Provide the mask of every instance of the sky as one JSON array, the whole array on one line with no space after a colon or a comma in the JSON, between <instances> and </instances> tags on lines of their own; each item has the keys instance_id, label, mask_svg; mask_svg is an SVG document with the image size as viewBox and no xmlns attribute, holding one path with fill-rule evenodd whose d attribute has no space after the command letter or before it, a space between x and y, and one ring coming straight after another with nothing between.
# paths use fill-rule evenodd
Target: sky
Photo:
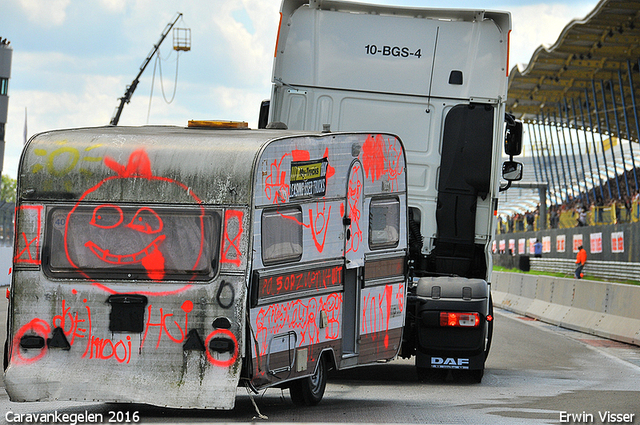
<instances>
[{"instance_id":1,"label":"sky","mask_svg":"<svg viewBox=\"0 0 640 425\"><path fill-rule=\"evenodd\" d=\"M205 120L212 119L246 121L256 129L260 102L270 96L272 63L279 18L280 0L0 0L0 37L8 39L13 50L11 77L9 83L9 104L5 138L6 144L2 173L15 179L24 139L25 114L28 138L40 132L63 128L108 125L127 86L132 83L166 26L182 13L174 28L188 28L191 32L191 51L178 53L172 49L173 37L171 32L159 49L160 60L152 59L144 72L130 103L125 105L118 125L163 124L185 126L189 120ZM512 14L510 65L528 63L535 49L542 44L553 45L564 27L573 19L583 19L597 4L598 0L459 0L454 3L449 0L370 0L366 2L420 7L504 10Z\"/></svg>"}]
</instances>

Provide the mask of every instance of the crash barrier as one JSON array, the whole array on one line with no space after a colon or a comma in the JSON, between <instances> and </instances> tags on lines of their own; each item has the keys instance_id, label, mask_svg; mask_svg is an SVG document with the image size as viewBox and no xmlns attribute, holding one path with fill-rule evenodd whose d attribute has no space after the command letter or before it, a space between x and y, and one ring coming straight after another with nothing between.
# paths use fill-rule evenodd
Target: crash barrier
<instances>
[{"instance_id":1,"label":"crash barrier","mask_svg":"<svg viewBox=\"0 0 640 425\"><path fill-rule=\"evenodd\" d=\"M640 286L623 284L533 275L518 273L494 272L492 280L492 296L494 305L519 314L566 328L635 345L640 345Z\"/></svg>"}]
</instances>

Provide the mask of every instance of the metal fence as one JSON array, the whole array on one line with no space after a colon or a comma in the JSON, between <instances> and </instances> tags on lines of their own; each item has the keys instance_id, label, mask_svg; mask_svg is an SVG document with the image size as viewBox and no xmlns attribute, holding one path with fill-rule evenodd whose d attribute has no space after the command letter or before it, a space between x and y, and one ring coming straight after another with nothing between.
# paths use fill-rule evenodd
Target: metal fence
<instances>
[{"instance_id":1,"label":"metal fence","mask_svg":"<svg viewBox=\"0 0 640 425\"><path fill-rule=\"evenodd\" d=\"M497 229L497 234L515 233L529 231L537 231L545 229L564 229L578 227L579 212L576 209L560 210L556 216L548 212L546 226L542 226L539 216L536 214L532 225L527 223L525 214L517 214L507 217L500 217L500 221ZM586 226L629 223L640 222L640 200L635 200L631 204L631 209L626 209L623 203L618 203L601 207L593 206L586 212L585 223Z\"/></svg>"},{"instance_id":2,"label":"metal fence","mask_svg":"<svg viewBox=\"0 0 640 425\"><path fill-rule=\"evenodd\" d=\"M11 202L6 202L0 201L0 246L12 246L14 238L14 223L15 207L15 203Z\"/></svg>"}]
</instances>

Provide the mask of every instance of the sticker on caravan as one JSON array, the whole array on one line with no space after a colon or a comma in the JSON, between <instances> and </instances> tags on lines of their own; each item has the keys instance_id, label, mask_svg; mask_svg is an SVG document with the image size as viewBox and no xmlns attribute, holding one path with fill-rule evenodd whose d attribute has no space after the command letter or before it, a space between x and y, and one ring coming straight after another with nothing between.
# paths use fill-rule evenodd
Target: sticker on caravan
<instances>
[{"instance_id":1,"label":"sticker on caravan","mask_svg":"<svg viewBox=\"0 0 640 425\"><path fill-rule=\"evenodd\" d=\"M324 196L326 192L326 182L328 159L324 158L319 160L305 161L291 161L290 186L290 199L311 196Z\"/></svg>"}]
</instances>

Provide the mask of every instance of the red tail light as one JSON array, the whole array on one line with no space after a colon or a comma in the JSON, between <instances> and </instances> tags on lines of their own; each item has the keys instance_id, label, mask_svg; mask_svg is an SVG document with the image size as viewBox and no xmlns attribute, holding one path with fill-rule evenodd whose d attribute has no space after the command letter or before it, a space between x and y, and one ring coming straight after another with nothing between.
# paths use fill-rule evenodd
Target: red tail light
<instances>
[{"instance_id":1,"label":"red tail light","mask_svg":"<svg viewBox=\"0 0 640 425\"><path fill-rule=\"evenodd\" d=\"M480 324L480 317L479 313L466 313L456 312L440 312L440 326L459 327L478 327Z\"/></svg>"}]
</instances>

